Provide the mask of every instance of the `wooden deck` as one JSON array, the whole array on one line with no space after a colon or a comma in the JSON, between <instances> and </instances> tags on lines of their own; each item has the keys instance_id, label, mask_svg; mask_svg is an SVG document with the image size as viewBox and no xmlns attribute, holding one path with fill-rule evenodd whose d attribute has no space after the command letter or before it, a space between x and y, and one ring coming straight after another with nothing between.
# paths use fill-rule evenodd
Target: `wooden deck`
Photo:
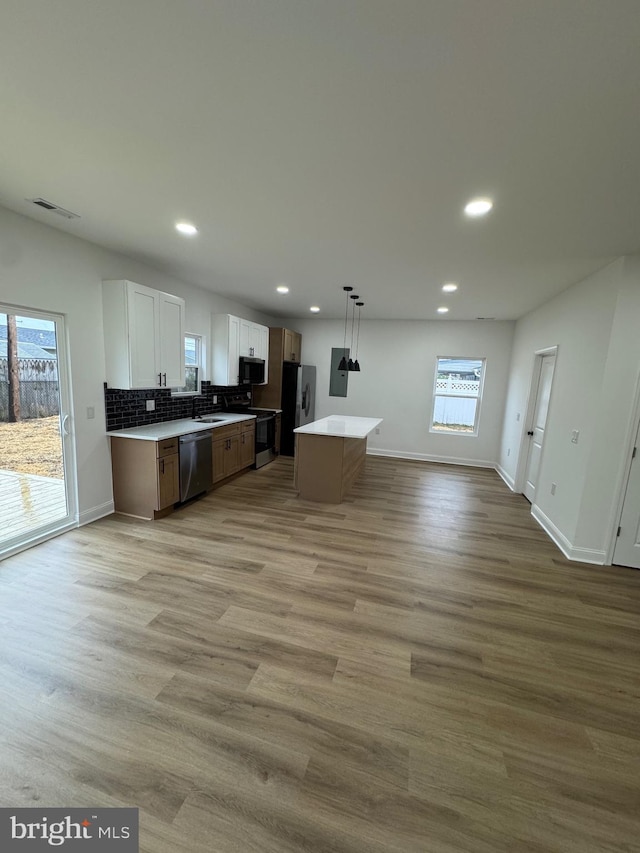
<instances>
[{"instance_id":1,"label":"wooden deck","mask_svg":"<svg viewBox=\"0 0 640 853\"><path fill-rule=\"evenodd\" d=\"M63 480L4 470L0 470L0 544L43 527L65 517L67 512L65 485Z\"/></svg>"}]
</instances>

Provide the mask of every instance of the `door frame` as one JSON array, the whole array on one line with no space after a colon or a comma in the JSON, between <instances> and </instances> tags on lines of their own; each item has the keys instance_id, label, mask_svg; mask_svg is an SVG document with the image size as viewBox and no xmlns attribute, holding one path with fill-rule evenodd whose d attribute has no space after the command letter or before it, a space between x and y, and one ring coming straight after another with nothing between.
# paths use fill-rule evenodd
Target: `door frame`
<instances>
[{"instance_id":1,"label":"door frame","mask_svg":"<svg viewBox=\"0 0 640 853\"><path fill-rule=\"evenodd\" d=\"M33 308L8 302L0 301L0 312L54 321L56 325L56 342L60 403L61 445L68 514L65 520L48 525L17 543L9 544L0 551L0 562L10 556L79 526L78 492L77 485L77 464L70 353L68 329L65 315L59 312ZM68 441L64 440L63 428L68 431Z\"/></svg>"},{"instance_id":2,"label":"door frame","mask_svg":"<svg viewBox=\"0 0 640 853\"><path fill-rule=\"evenodd\" d=\"M527 431L531 429L531 425L534 417L543 358L547 356L554 355L556 359L554 374L550 398L548 417L551 409L551 405L559 347L557 344L552 346L539 349L534 351L534 356L530 382L521 435L518 459L514 481L514 489L516 493L524 494L525 478L530 446ZM543 444L540 463L541 468L544 455L544 444ZM535 506L535 500L530 506Z\"/></svg>"},{"instance_id":3,"label":"door frame","mask_svg":"<svg viewBox=\"0 0 640 853\"><path fill-rule=\"evenodd\" d=\"M625 440L623 445L624 449L616 490L618 495L613 516L613 525L609 534L609 540L606 548L605 565L613 565L613 559L617 537L617 532L622 516L626 492L632 464L632 455L640 419L640 370L637 376L632 412L627 426Z\"/></svg>"}]
</instances>

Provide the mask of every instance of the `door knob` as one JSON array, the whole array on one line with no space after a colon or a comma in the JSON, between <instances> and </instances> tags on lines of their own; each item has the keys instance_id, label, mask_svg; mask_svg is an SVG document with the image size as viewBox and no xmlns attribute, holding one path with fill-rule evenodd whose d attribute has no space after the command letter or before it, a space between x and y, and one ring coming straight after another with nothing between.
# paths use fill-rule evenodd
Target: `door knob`
<instances>
[{"instance_id":1,"label":"door knob","mask_svg":"<svg viewBox=\"0 0 640 853\"><path fill-rule=\"evenodd\" d=\"M533 436L534 434L534 432L532 431L528 431L527 434L529 436Z\"/></svg>"}]
</instances>

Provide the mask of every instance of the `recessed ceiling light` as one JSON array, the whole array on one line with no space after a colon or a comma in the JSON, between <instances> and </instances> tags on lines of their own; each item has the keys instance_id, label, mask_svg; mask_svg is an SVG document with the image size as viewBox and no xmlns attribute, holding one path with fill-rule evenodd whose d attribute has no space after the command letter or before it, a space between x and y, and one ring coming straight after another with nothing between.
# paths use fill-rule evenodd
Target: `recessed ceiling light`
<instances>
[{"instance_id":1,"label":"recessed ceiling light","mask_svg":"<svg viewBox=\"0 0 640 853\"><path fill-rule=\"evenodd\" d=\"M198 230L193 224L186 222L178 222L175 226L176 230L182 234L188 236L193 236L197 234Z\"/></svg>"},{"instance_id":2,"label":"recessed ceiling light","mask_svg":"<svg viewBox=\"0 0 640 853\"><path fill-rule=\"evenodd\" d=\"M310 311L313 313L319 313L320 311L320 307L315 305L310 307Z\"/></svg>"},{"instance_id":3,"label":"recessed ceiling light","mask_svg":"<svg viewBox=\"0 0 640 853\"><path fill-rule=\"evenodd\" d=\"M277 292L283 294L285 294L289 292L289 287L285 285L280 285L276 287Z\"/></svg>"},{"instance_id":4,"label":"recessed ceiling light","mask_svg":"<svg viewBox=\"0 0 640 853\"><path fill-rule=\"evenodd\" d=\"M442 286L442 291L445 292L450 293L454 292L458 289L458 285L456 283L450 282L452 283L447 283Z\"/></svg>"},{"instance_id":5,"label":"recessed ceiling light","mask_svg":"<svg viewBox=\"0 0 640 853\"><path fill-rule=\"evenodd\" d=\"M447 313L449 312L449 308L444 306L442 306L437 308L437 312L443 314Z\"/></svg>"},{"instance_id":6,"label":"recessed ceiling light","mask_svg":"<svg viewBox=\"0 0 640 853\"><path fill-rule=\"evenodd\" d=\"M493 201L488 198L474 198L466 204L464 211L467 216L472 217L478 217L486 215L493 207Z\"/></svg>"}]
</instances>

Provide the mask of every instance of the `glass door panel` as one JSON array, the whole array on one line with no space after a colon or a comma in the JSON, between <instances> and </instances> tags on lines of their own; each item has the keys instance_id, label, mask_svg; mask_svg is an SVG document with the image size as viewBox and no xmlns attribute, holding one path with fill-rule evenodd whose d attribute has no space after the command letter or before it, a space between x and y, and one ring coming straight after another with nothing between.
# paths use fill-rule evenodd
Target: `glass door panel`
<instances>
[{"instance_id":1,"label":"glass door panel","mask_svg":"<svg viewBox=\"0 0 640 853\"><path fill-rule=\"evenodd\" d=\"M64 319L59 316L0 305L0 556L5 556L73 525L75 510L75 491L69 488L70 476L76 476L71 463L73 456L68 426L70 407L66 354L64 348Z\"/></svg>"}]
</instances>

